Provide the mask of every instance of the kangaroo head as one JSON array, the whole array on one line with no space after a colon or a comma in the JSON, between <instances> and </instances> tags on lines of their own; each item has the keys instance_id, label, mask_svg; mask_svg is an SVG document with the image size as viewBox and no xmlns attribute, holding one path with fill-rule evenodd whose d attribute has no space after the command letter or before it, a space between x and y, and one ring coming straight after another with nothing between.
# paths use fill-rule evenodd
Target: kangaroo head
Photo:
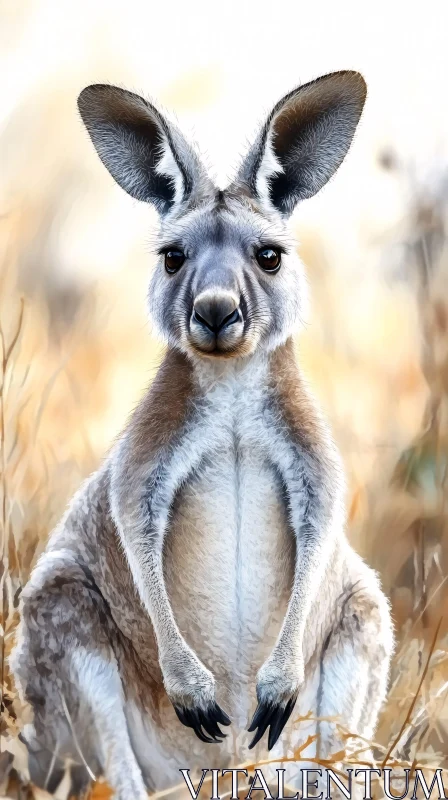
<instances>
[{"instance_id":1,"label":"kangaroo head","mask_svg":"<svg viewBox=\"0 0 448 800\"><path fill-rule=\"evenodd\" d=\"M83 90L78 101L80 113L101 160L121 187L136 199L155 204L161 218L159 257L149 288L149 307L156 326L170 344L191 356L206 357L245 356L261 348L269 350L284 342L299 325L306 291L303 269L288 231L288 219L297 203L316 194L335 172L348 151L365 102L366 86L361 74L347 70L326 75L287 94L272 110L243 162L234 181L223 192L213 185L193 148L185 140L181 133L152 104L135 94L109 85L92 85Z\"/></svg>"}]
</instances>

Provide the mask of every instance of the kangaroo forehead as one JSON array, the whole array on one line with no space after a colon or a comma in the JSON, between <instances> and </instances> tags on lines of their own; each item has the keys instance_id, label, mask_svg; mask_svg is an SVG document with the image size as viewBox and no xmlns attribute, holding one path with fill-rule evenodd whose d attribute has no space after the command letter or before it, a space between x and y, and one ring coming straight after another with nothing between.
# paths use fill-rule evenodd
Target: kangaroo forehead
<instances>
[{"instance_id":1,"label":"kangaroo forehead","mask_svg":"<svg viewBox=\"0 0 448 800\"><path fill-rule=\"evenodd\" d=\"M205 248L213 247L224 248L233 248L244 251L256 244L274 240L284 245L285 231L283 222L275 217L263 214L255 204L230 194L225 200L214 200L203 204L189 211L180 218L167 221L161 230L162 246L176 243L189 250L192 255Z\"/></svg>"}]
</instances>

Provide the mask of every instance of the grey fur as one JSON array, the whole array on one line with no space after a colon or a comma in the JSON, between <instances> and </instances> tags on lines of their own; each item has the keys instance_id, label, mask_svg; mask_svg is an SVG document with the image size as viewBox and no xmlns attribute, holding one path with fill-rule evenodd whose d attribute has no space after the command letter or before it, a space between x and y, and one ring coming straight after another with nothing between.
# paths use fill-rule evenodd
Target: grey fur
<instances>
[{"instance_id":1,"label":"grey fur","mask_svg":"<svg viewBox=\"0 0 448 800\"><path fill-rule=\"evenodd\" d=\"M288 719L294 709L337 716L360 735L372 735L385 690L393 640L388 605L375 575L350 548L344 536L343 481L338 454L296 367L291 336L300 326L306 307L306 283L285 219L298 199L316 192L338 166L350 143L365 97L363 79L355 73L337 73L294 91L276 106L230 189L215 190L193 151L150 103L115 87L91 86L80 95L80 110L99 155L118 182L133 196L155 203L161 213L160 256L149 289L149 307L154 324L168 343L167 355L154 382L100 470L77 493L24 590L19 638L11 661L21 693L33 705L34 721L24 732L30 748L35 779L42 784L51 779L48 765L68 758L75 766L80 787L94 774L105 774L120 800L136 800L176 779L179 767L234 766L248 757L247 727L256 689L258 707L251 727L258 742L269 728L268 744L283 753L295 728ZM265 246L281 250L280 271L268 274L257 263L257 251ZM334 723L319 722L321 754L342 748ZM186 259L175 275L164 271L164 252L181 247ZM219 742L228 719L216 700L231 711L238 736ZM216 328L205 323L202 315L212 308L231 321ZM279 174L287 178L282 195Z\"/></svg>"}]
</instances>

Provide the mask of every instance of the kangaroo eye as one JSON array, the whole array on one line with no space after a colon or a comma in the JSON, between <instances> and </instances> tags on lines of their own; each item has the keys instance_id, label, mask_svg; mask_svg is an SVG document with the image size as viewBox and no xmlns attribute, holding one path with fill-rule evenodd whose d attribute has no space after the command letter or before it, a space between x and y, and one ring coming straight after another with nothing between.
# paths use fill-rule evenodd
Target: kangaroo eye
<instances>
[{"instance_id":1,"label":"kangaroo eye","mask_svg":"<svg viewBox=\"0 0 448 800\"><path fill-rule=\"evenodd\" d=\"M176 249L172 249L165 252L165 269L169 274L173 274L177 272L182 266L185 260L185 254L180 250Z\"/></svg>"},{"instance_id":2,"label":"kangaroo eye","mask_svg":"<svg viewBox=\"0 0 448 800\"><path fill-rule=\"evenodd\" d=\"M281 257L280 251L274 248L268 247L259 250L256 254L256 258L259 265L265 272L277 272L280 267Z\"/></svg>"}]
</instances>

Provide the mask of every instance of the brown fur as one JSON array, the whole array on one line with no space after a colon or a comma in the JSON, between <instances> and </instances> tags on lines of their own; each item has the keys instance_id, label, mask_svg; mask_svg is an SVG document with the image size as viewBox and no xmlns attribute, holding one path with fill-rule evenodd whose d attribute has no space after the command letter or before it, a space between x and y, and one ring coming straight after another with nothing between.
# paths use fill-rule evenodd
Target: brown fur
<instances>
[{"instance_id":1,"label":"brown fur","mask_svg":"<svg viewBox=\"0 0 448 800\"><path fill-rule=\"evenodd\" d=\"M192 365L185 355L173 349L169 349L148 392L143 397L133 414L125 432L128 437L132 460L139 464L147 462L151 457L151 452L156 452L167 445L175 433L180 430L185 419L194 402L197 389L194 382Z\"/></svg>"}]
</instances>

